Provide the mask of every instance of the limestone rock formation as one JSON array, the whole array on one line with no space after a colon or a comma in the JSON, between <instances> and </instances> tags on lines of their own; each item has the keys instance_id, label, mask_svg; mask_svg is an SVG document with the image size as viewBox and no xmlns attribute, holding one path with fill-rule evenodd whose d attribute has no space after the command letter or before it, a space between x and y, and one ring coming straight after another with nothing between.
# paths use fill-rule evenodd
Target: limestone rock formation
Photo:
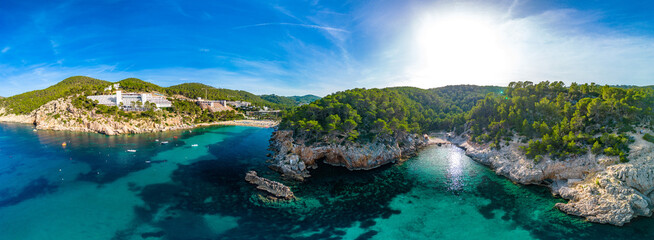
<instances>
[{"instance_id":1,"label":"limestone rock formation","mask_svg":"<svg viewBox=\"0 0 654 240\"><path fill-rule=\"evenodd\" d=\"M294 141L292 131L284 130L280 130L273 133L271 140L270 150L274 151L273 160L274 163L270 166L273 170L280 172L285 177L301 181L310 176L309 169L314 169L318 167L317 161L322 160L326 163L335 166L343 166L350 170L367 170L408 157L416 153L416 151L427 144L428 138L416 135L408 135L406 138L397 140L391 143L384 143L376 142L364 144L348 143L342 145L336 144L315 143L309 146Z\"/></svg>"},{"instance_id":2,"label":"limestone rock formation","mask_svg":"<svg viewBox=\"0 0 654 240\"><path fill-rule=\"evenodd\" d=\"M274 199L280 199L289 200L295 198L293 193L288 186L285 186L284 184L261 177L259 177L255 171L250 171L246 173L245 180L248 182L257 186L257 189L262 190L268 193L270 195L267 197Z\"/></svg>"},{"instance_id":3,"label":"limestone rock formation","mask_svg":"<svg viewBox=\"0 0 654 240\"><path fill-rule=\"evenodd\" d=\"M611 224L621 226L637 216L651 216L654 209L654 155L654 145L645 141L637 135L636 141L631 147L630 156L631 162L611 166L590 176L583 181L573 185L561 188L558 193L564 198L571 200L567 203L557 203L556 207L567 213L584 217L590 221Z\"/></svg>"},{"instance_id":4,"label":"limestone rock formation","mask_svg":"<svg viewBox=\"0 0 654 240\"><path fill-rule=\"evenodd\" d=\"M556 207L566 213L583 217L592 222L605 223L621 226L637 216L651 216L654 208L653 202L654 192L654 145L643 140L641 136L633 136L637 141L630 146L630 163L619 163L618 158L601 155L588 154L564 160L553 160L546 158L538 163L526 158L519 148L522 144L515 142L510 142L508 146L503 146L501 150L490 149L487 145L478 145L465 140L465 136L457 136L449 140L466 150L466 154L475 160L492 168L495 172L521 184L538 184L550 186L553 193L570 200L568 203L557 203Z\"/></svg>"},{"instance_id":5,"label":"limestone rock formation","mask_svg":"<svg viewBox=\"0 0 654 240\"><path fill-rule=\"evenodd\" d=\"M71 97L50 101L37 109L26 115L14 115L12 114L0 116L0 121L27 123L34 124L37 129L63 130L100 133L108 135L114 135L135 133L158 132L171 130L186 129L194 127L194 125L185 123L184 118L180 116L164 117L156 122L149 119L127 119L111 115L103 114L76 108L71 102Z\"/></svg>"}]
</instances>

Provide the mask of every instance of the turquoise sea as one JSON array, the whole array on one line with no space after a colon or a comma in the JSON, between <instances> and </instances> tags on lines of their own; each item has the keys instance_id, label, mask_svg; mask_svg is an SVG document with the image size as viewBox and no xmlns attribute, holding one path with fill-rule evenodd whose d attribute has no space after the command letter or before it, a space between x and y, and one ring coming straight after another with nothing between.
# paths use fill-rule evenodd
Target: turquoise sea
<instances>
[{"instance_id":1,"label":"turquoise sea","mask_svg":"<svg viewBox=\"0 0 654 240\"><path fill-rule=\"evenodd\" d=\"M579 218L568 216L553 208L554 204L563 200L555 198L544 187L516 185L473 161L455 147L431 147L403 163L386 166L370 171L350 171L340 168L321 165L306 183L283 182L291 186L299 200L291 204L264 203L259 200L253 187L242 179L248 170L256 170L260 175L282 182L277 174L267 169L268 142L272 129L241 127L212 127L174 132L118 136L52 131L33 131L32 126L19 124L0 124L0 239L150 239L457 239L654 239L654 219L640 218L623 227L588 223Z\"/></svg>"}]
</instances>

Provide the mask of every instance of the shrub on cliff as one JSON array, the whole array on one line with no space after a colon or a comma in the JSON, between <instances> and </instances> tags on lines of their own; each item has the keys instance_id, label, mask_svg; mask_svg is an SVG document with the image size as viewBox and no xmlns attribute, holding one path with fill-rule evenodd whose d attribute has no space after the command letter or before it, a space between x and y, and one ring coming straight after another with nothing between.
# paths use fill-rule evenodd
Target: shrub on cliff
<instances>
[{"instance_id":1,"label":"shrub on cliff","mask_svg":"<svg viewBox=\"0 0 654 240\"><path fill-rule=\"evenodd\" d=\"M647 88L632 88L628 89L590 84L578 85L573 83L568 88L561 82L543 82L536 84L529 82L515 82L510 84L503 95L490 95L478 102L466 116L470 129L472 139L479 142L495 142L515 134L533 139L525 149L526 156L533 158L538 155L548 155L555 159L587 153L588 147L595 153L619 156L626 161L630 139L621 133L632 131L634 125L644 124L650 126L654 115L654 90ZM602 137L591 137L598 134Z\"/></svg>"}]
</instances>

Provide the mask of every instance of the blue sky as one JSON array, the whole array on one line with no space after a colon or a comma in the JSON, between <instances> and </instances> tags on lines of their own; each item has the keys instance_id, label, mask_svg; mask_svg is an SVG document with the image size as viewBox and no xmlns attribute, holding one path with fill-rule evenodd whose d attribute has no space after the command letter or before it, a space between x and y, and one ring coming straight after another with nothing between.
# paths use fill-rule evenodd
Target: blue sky
<instances>
[{"instance_id":1,"label":"blue sky","mask_svg":"<svg viewBox=\"0 0 654 240\"><path fill-rule=\"evenodd\" d=\"M644 85L654 84L654 13L654 3L647 1L538 1L517 0L497 1L389 1L385 0L367 1L177 1L173 0L151 1L26 1L0 0L0 96L8 96L49 86L69 76L84 75L111 81L135 77L165 86L188 82L200 82L217 87L244 90L259 94L299 95L314 94L323 96L332 92L358 87L382 87L406 85L426 88L458 84L503 85L519 80Z\"/></svg>"}]
</instances>

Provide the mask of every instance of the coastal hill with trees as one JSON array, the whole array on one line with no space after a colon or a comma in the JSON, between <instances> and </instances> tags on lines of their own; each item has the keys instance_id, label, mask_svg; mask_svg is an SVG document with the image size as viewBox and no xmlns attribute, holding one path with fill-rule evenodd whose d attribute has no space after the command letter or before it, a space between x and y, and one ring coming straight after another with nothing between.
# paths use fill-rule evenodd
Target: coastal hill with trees
<instances>
[{"instance_id":1,"label":"coastal hill with trees","mask_svg":"<svg viewBox=\"0 0 654 240\"><path fill-rule=\"evenodd\" d=\"M524 148L525 155L537 161L546 156L556 159L581 155L589 151L594 153L620 157L621 161L627 161L629 143L633 141L625 134L639 127L652 128L654 90L648 87L614 87L591 84L571 84L568 88L561 82L543 82L536 84L529 82L515 82L506 87L453 86L431 89L400 87L380 89L355 89L334 93L312 103L289 111L283 118L280 129L292 130L297 138L310 142L366 142L391 140L409 133L421 134L440 131L452 131L458 134L466 132L472 141L479 143L490 143L491 148L501 148L503 143L518 138L529 145Z\"/></svg>"},{"instance_id":2,"label":"coastal hill with trees","mask_svg":"<svg viewBox=\"0 0 654 240\"><path fill-rule=\"evenodd\" d=\"M300 104L291 98L278 103L265 100L254 94L244 91L221 89L198 83L186 83L169 87L163 87L135 78L129 78L114 83L88 77L78 76L68 78L46 89L32 91L2 99L0 99L0 121L33 123L39 129L47 129L98 132L111 135L115 134L148 132L190 128L198 124L215 124L222 121L237 120L245 118L246 111L255 111L265 107L275 109L287 109L292 108ZM116 83L125 92L147 93L167 98L171 103L171 107L157 108L153 103L145 104L137 102L140 111L126 111L117 106L110 106L101 104L97 101L89 99L90 95L114 95ZM206 98L214 100L243 101L251 103L251 105L221 110L211 109L198 105L194 100L198 98Z\"/></svg>"},{"instance_id":3,"label":"coastal hill with trees","mask_svg":"<svg viewBox=\"0 0 654 240\"><path fill-rule=\"evenodd\" d=\"M290 96L288 97L272 94L270 95L261 95L261 98L267 101L279 104L286 105L294 105L298 106L301 105L308 104L317 100L321 98L319 97L314 95L294 96Z\"/></svg>"},{"instance_id":4,"label":"coastal hill with trees","mask_svg":"<svg viewBox=\"0 0 654 240\"><path fill-rule=\"evenodd\" d=\"M283 177L302 181L312 174L308 169L318 168L320 163L346 167L351 170L375 168L410 156L427 143L422 134L439 135L464 149L467 155L517 183L549 186L552 192L570 201L566 203L558 203L554 206L566 213L583 217L590 221L621 226L639 216L651 216L654 190L653 144L654 90L650 87L618 86L601 86L594 84L573 84L566 86L561 82L514 82L505 87L453 86L431 89L400 87L380 89L354 89L335 93L287 112L272 139L270 149L274 152L271 168L281 173Z\"/></svg>"},{"instance_id":5,"label":"coastal hill with trees","mask_svg":"<svg viewBox=\"0 0 654 240\"><path fill-rule=\"evenodd\" d=\"M300 104L292 98L278 96L279 98L289 100L287 101L273 102L265 100L261 97L245 91L215 88L204 84L196 83L186 83L169 87L163 87L135 78L128 78L117 82L124 91L141 92L157 92L166 95L180 95L185 97L194 99L199 97L211 99L215 99L235 101L245 101L250 102L255 106L267 106L276 109L289 109ZM0 106L6 109L8 113L21 114L27 114L48 102L64 97L81 94L83 95L100 94L105 93L104 89L114 83L84 76L74 76L66 79L54 85L42 90L36 90L1 99L0 100Z\"/></svg>"}]
</instances>

